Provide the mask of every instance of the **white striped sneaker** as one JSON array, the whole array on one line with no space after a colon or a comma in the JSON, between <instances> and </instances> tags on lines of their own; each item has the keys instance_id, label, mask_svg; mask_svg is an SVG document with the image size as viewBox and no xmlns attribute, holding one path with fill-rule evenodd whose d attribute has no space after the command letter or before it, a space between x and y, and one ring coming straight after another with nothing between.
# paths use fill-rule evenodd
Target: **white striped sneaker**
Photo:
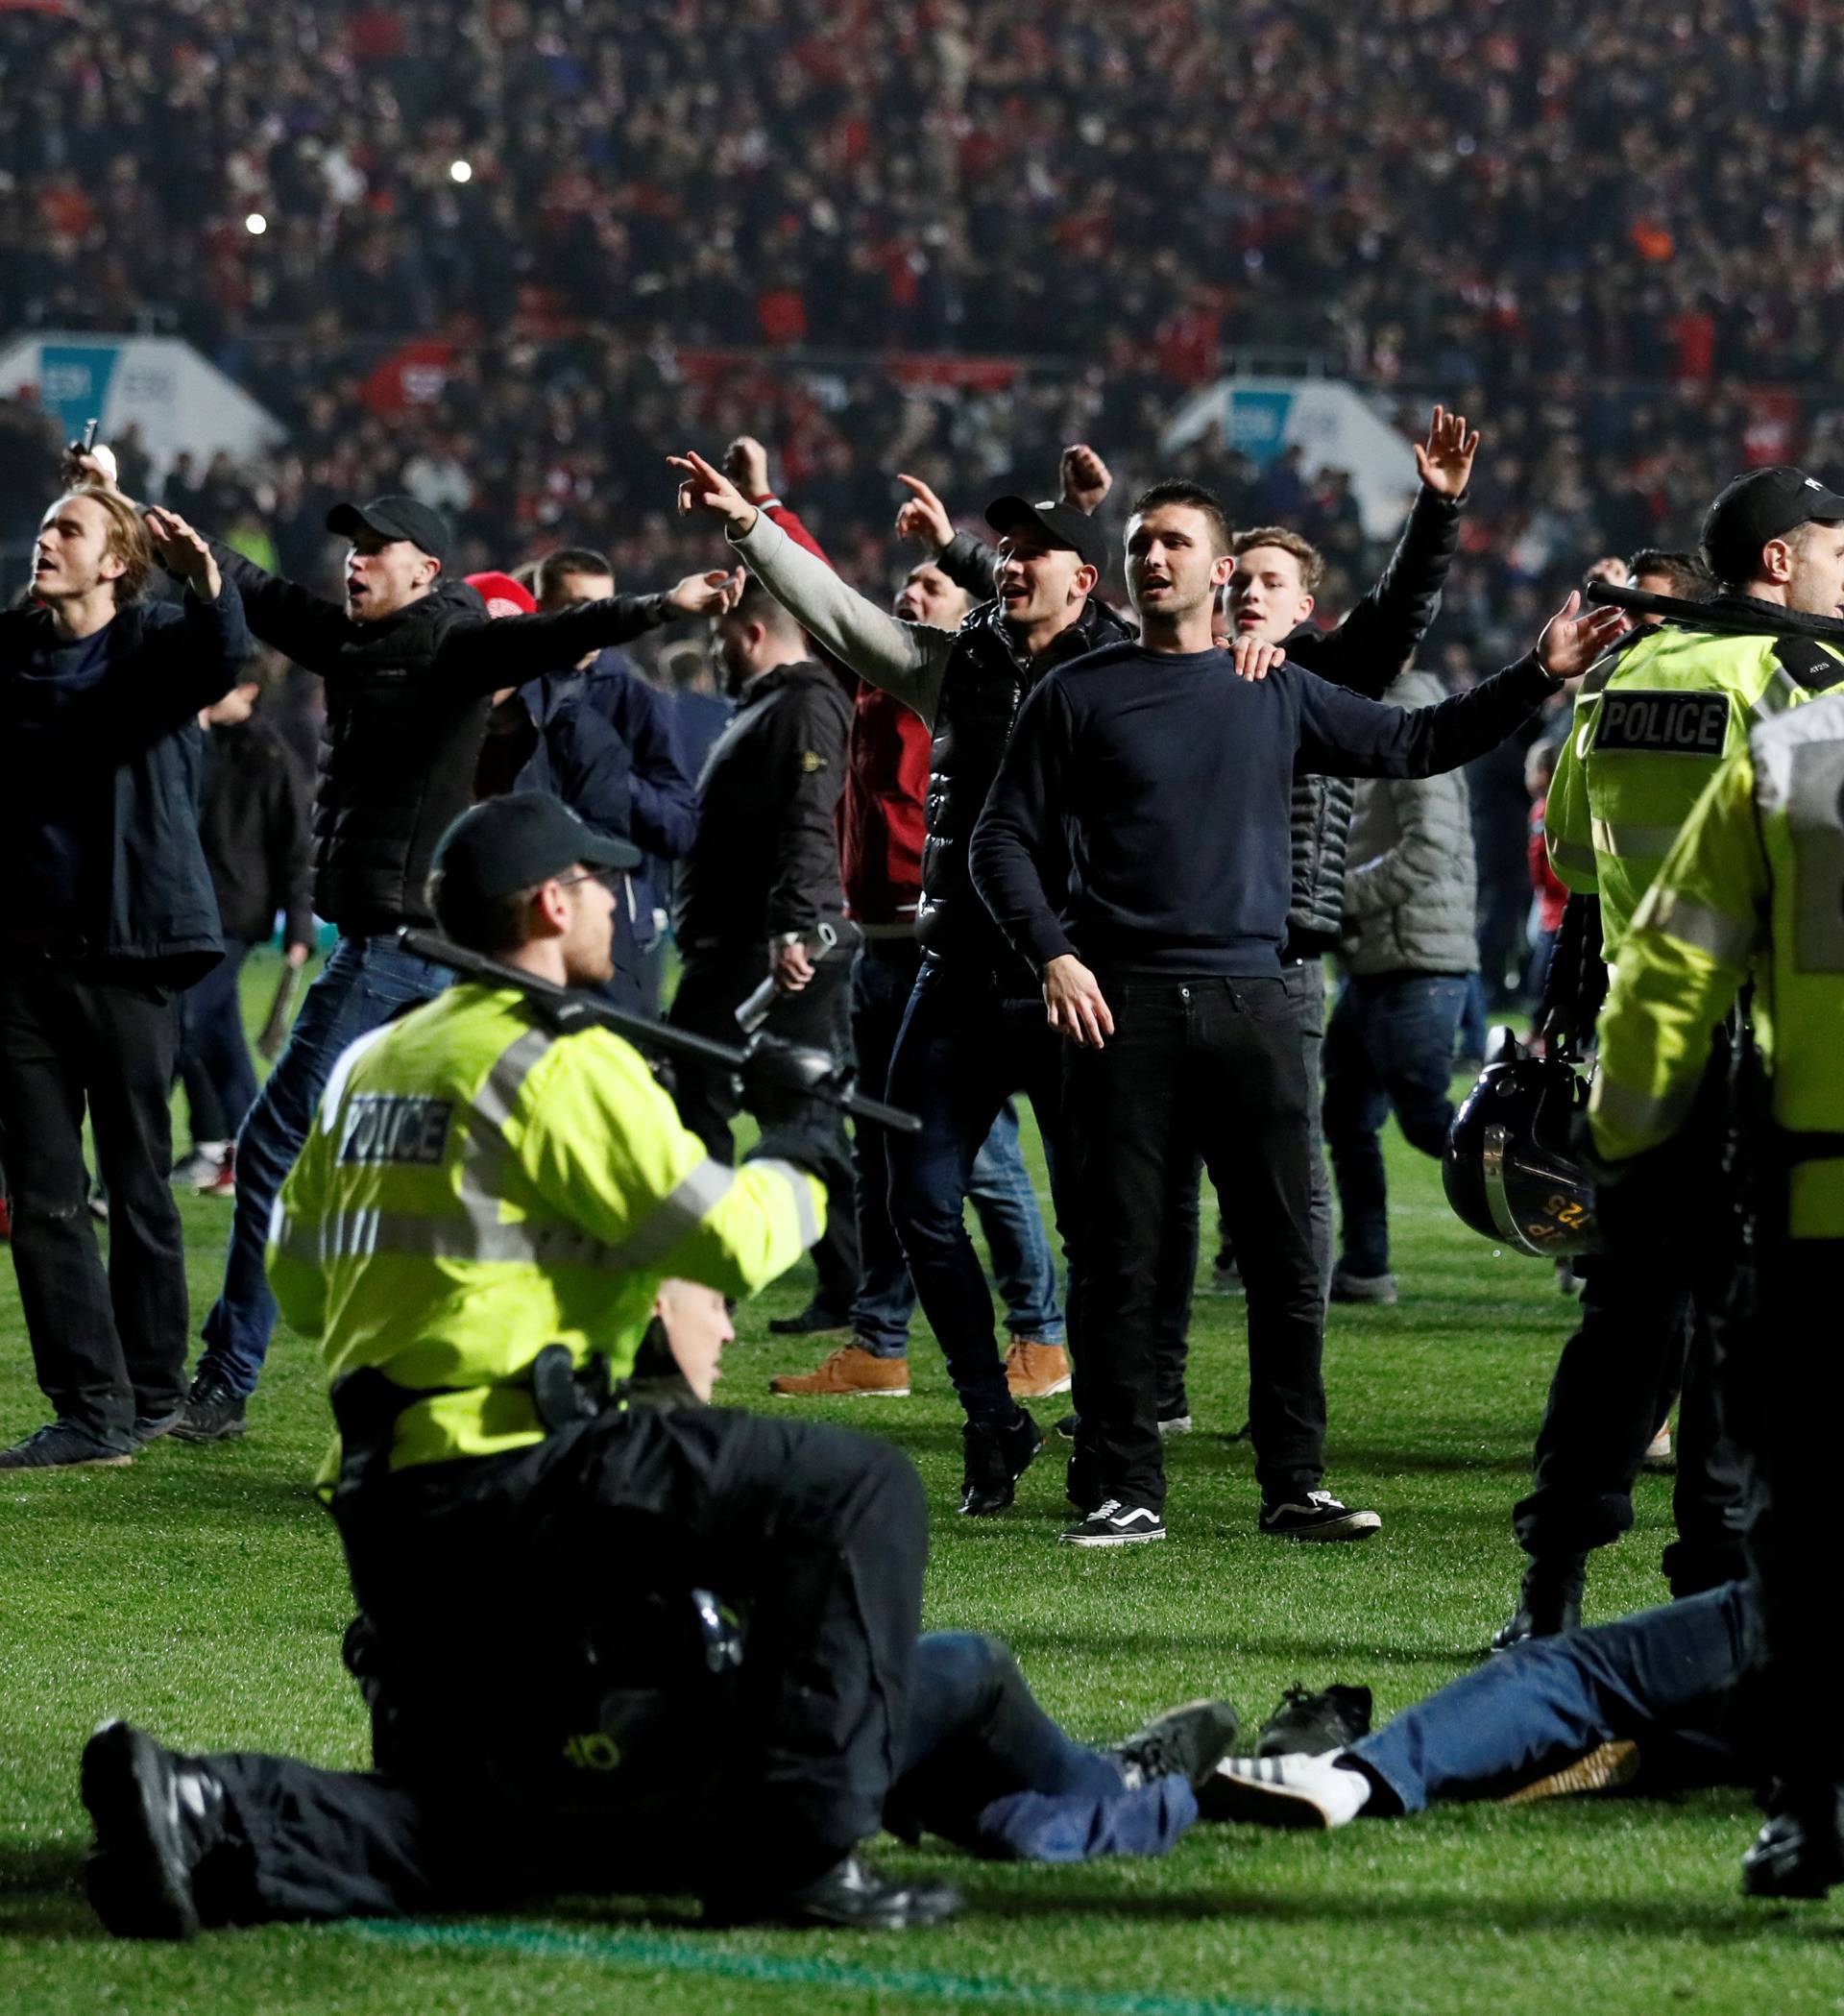
<instances>
[{"instance_id":1,"label":"white striped sneaker","mask_svg":"<svg viewBox=\"0 0 1844 2016\"><path fill-rule=\"evenodd\" d=\"M1347 1753L1341 1750L1321 1755L1293 1754L1276 1757L1232 1757L1222 1759L1198 1794L1200 1815L1206 1820L1237 1821L1281 1829L1331 1830L1348 1824L1368 1802L1371 1783L1359 1771L1344 1768L1337 1761Z\"/></svg>"},{"instance_id":2,"label":"white striped sneaker","mask_svg":"<svg viewBox=\"0 0 1844 2016\"><path fill-rule=\"evenodd\" d=\"M1078 1524L1058 1534L1060 1541L1080 1546L1112 1546L1164 1540L1168 1531L1159 1514L1144 1507L1131 1507L1110 1497Z\"/></svg>"}]
</instances>

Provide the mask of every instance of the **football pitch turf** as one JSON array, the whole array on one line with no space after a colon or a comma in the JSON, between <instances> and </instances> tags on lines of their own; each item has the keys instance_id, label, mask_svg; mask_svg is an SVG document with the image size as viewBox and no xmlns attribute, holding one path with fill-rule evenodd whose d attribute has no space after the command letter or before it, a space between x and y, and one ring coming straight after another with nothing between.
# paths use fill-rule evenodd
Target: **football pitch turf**
<instances>
[{"instance_id":1,"label":"football pitch turf","mask_svg":"<svg viewBox=\"0 0 1844 2016\"><path fill-rule=\"evenodd\" d=\"M682 1901L576 1899L480 1919L215 1933L182 1949L132 1946L105 1938L82 1898L77 1755L97 1720L121 1713L181 1748L272 1748L342 1767L366 1762L366 1721L337 1655L350 1606L333 1531L306 1490L328 1431L321 1382L307 1348L280 1334L242 1444L202 1449L162 1442L126 1469L7 1480L0 1494L0 2013L336 2010L343 2013L697 2010L700 2016L1014 2008L1099 2016L1643 2016L1662 2010L1831 2011L1844 2008L1844 1955L1834 1907L1743 1905L1736 1865L1756 1820L1745 1792L1456 1809L1314 1836L1200 1826L1163 1861L1021 1868L881 1843L882 1862L958 1882L968 1903L958 1922L910 1935L703 1932ZM1365 1545L1303 1546L1260 1539L1244 1418L1243 1305L1201 1294L1192 1331L1193 1435L1170 1443L1169 1542L1093 1555L1053 1543L1066 1512L1055 1442L999 1519L958 1519L958 1421L933 1340L916 1321L913 1397L899 1401L772 1402L768 1373L816 1362L827 1345L768 1343L765 1322L807 1299L806 1267L742 1309L718 1398L748 1407L785 1405L896 1440L922 1470L934 1527L925 1620L1002 1637L1049 1708L1082 1737L1112 1740L1168 1703L1221 1692L1243 1710L1248 1742L1287 1684L1369 1683L1383 1717L1474 1664L1511 1603L1520 1564L1508 1527L1547 1377L1570 1314L1544 1266L1495 1251L1447 1217L1434 1168L1390 1135L1398 1308L1333 1310L1326 1353L1331 1488L1384 1514L1384 1533ZM1643 1478L1634 1533L1596 1561L1588 1595L1590 1621L1662 1598L1656 1562L1668 1532L1668 1478ZM10 1438L42 1420L10 1269L0 1268L0 1424ZM195 1324L215 1291L229 1210L184 1198ZM494 1629L496 1591L481 1590L481 1628Z\"/></svg>"}]
</instances>

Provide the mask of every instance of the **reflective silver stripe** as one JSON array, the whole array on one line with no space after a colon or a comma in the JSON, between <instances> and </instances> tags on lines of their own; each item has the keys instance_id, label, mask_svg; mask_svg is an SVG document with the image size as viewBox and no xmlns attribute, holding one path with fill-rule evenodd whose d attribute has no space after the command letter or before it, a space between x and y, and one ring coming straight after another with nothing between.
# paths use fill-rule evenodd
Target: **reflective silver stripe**
<instances>
[{"instance_id":1,"label":"reflective silver stripe","mask_svg":"<svg viewBox=\"0 0 1844 2016\"><path fill-rule=\"evenodd\" d=\"M433 1217L363 1208L336 1213L316 1229L291 1220L281 1228L277 1250L305 1263L324 1266L335 1261L387 1256L583 1268L615 1275L636 1275L666 1253L703 1214L690 1217L664 1205L632 1241L611 1247L570 1224L501 1221L497 1201L478 1193L456 1199L457 1209Z\"/></svg>"},{"instance_id":2,"label":"reflective silver stripe","mask_svg":"<svg viewBox=\"0 0 1844 2016\"><path fill-rule=\"evenodd\" d=\"M1670 852L1677 839L1681 827L1674 825L1622 822L1616 827L1596 816L1589 821L1595 853L1618 859L1661 860Z\"/></svg>"},{"instance_id":3,"label":"reflective silver stripe","mask_svg":"<svg viewBox=\"0 0 1844 2016\"><path fill-rule=\"evenodd\" d=\"M392 1024L387 1022L354 1039L336 1058L320 1101L318 1116L322 1131L330 1133L336 1130L337 1117L352 1073L364 1055L389 1032Z\"/></svg>"},{"instance_id":4,"label":"reflective silver stripe","mask_svg":"<svg viewBox=\"0 0 1844 2016\"><path fill-rule=\"evenodd\" d=\"M667 1255L690 1233L696 1228L729 1192L736 1180L735 1171L708 1156L691 1171L635 1231L610 1251L612 1259L627 1271L642 1272Z\"/></svg>"},{"instance_id":5,"label":"reflective silver stripe","mask_svg":"<svg viewBox=\"0 0 1844 2016\"><path fill-rule=\"evenodd\" d=\"M1586 872L1595 871L1597 861L1593 849L1571 840L1556 838L1548 842L1549 859L1557 868L1572 868Z\"/></svg>"},{"instance_id":6,"label":"reflective silver stripe","mask_svg":"<svg viewBox=\"0 0 1844 2016\"><path fill-rule=\"evenodd\" d=\"M515 1040L495 1063L473 1103L475 1112L496 1129L502 1129L509 1119L526 1076L552 1046L555 1037L546 1030L535 1027Z\"/></svg>"},{"instance_id":7,"label":"reflective silver stripe","mask_svg":"<svg viewBox=\"0 0 1844 2016\"><path fill-rule=\"evenodd\" d=\"M1783 666L1778 666L1767 687L1751 706L1749 712L1754 722L1762 723L1783 713L1797 701L1805 690Z\"/></svg>"},{"instance_id":8,"label":"reflective silver stripe","mask_svg":"<svg viewBox=\"0 0 1844 2016\"><path fill-rule=\"evenodd\" d=\"M810 1178L796 1166L778 1159L764 1158L750 1166L775 1172L787 1181L792 1193L796 1212L801 1250L806 1251L815 1244L820 1236L821 1228Z\"/></svg>"},{"instance_id":9,"label":"reflective silver stripe","mask_svg":"<svg viewBox=\"0 0 1844 2016\"><path fill-rule=\"evenodd\" d=\"M1795 709L1790 710L1753 731L1749 741L1757 774L1757 805L1763 815L1771 815L1785 808L1790 790L1794 750L1809 743L1844 740L1844 693L1830 692Z\"/></svg>"},{"instance_id":10,"label":"reflective silver stripe","mask_svg":"<svg viewBox=\"0 0 1844 2016\"><path fill-rule=\"evenodd\" d=\"M1731 966L1744 966L1756 938L1755 927L1712 908L1667 890L1660 890L1650 906L1644 927L1663 933L1678 942L1693 947Z\"/></svg>"},{"instance_id":11,"label":"reflective silver stripe","mask_svg":"<svg viewBox=\"0 0 1844 2016\"><path fill-rule=\"evenodd\" d=\"M1640 1093L1616 1083L1601 1072L1596 1078L1589 1110L1624 1133L1659 1137L1673 1133L1690 1109L1697 1088L1697 1077L1686 1085L1657 1096Z\"/></svg>"}]
</instances>

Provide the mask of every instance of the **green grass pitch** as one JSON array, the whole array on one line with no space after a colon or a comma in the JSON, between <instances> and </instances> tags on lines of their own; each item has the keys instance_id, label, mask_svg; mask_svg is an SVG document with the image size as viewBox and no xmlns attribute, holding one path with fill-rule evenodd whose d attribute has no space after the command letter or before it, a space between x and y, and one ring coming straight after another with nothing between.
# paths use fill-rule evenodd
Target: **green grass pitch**
<instances>
[{"instance_id":1,"label":"green grass pitch","mask_svg":"<svg viewBox=\"0 0 1844 2016\"><path fill-rule=\"evenodd\" d=\"M280 1335L242 1445L158 1445L126 1470L15 1480L0 1486L0 2012L513 2012L697 2010L703 2016L1020 2007L1112 2016L1651 2016L1660 2011L1830 2011L1844 2007L1844 1961L1834 1909L1743 1905L1736 1866L1755 1821L1745 1793L1463 1809L1315 1838L1201 1827L1164 1861L1055 1869L983 1865L884 1844L889 1864L955 1875L969 1903L957 1924L908 1937L701 1931L673 1901L575 1900L469 1925L265 1930L209 1936L182 1950L132 1947L106 1939L82 1900L77 1754L99 1718L124 1713L182 1747L261 1746L350 1767L365 1762L365 1720L337 1657L349 1607L334 1534L305 1491L328 1425L316 1367L300 1340ZM1495 1252L1446 1217L1435 1169L1391 1138L1399 1308L1333 1312L1326 1356L1332 1488L1385 1514L1383 1535L1363 1546L1298 1547L1258 1538L1245 1418L1242 1304L1200 1296L1193 1331L1194 1435L1171 1444L1170 1542L1094 1557L1052 1543L1065 1510L1054 1448L1025 1478L1015 1510L989 1522L958 1520L958 1421L933 1341L917 1320L914 1397L895 1402L772 1403L768 1373L816 1361L823 1348L770 1346L764 1324L806 1299L805 1268L742 1310L720 1397L738 1405L789 1405L898 1441L921 1469L934 1515L926 1621L992 1631L1012 1645L1041 1698L1079 1735L1105 1740L1173 1700L1221 1691L1257 1723L1288 1683L1370 1682L1387 1714L1469 1665L1507 1609L1520 1565L1508 1528L1545 1383L1570 1313L1543 1266ZM1605 1619L1660 1598L1669 1483L1646 1477L1634 1534L1595 1563L1589 1616ZM0 1268L0 1425L12 1437L42 1419L10 1271ZM184 1199L195 1322L213 1295L229 1209ZM251 1003L267 992L267 965L251 974Z\"/></svg>"}]
</instances>

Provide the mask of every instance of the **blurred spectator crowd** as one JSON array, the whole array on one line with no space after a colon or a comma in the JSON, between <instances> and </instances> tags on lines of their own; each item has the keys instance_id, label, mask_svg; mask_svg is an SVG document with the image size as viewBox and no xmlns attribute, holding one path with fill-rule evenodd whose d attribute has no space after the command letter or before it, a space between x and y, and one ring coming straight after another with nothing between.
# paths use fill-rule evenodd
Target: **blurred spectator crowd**
<instances>
[{"instance_id":1,"label":"blurred spectator crowd","mask_svg":"<svg viewBox=\"0 0 1844 2016\"><path fill-rule=\"evenodd\" d=\"M1677 0L1652 11L1585 0L1563 17L1537 0L1300 0L1287 8L1201 0L155 0L106 11L38 0L0 14L0 328L168 328L194 341L283 420L288 447L255 469L187 460L144 486L286 572L327 577L326 503L405 487L456 517L468 566L508 566L562 542L605 547L624 587L655 586L706 557L672 521L665 451L745 429L768 441L778 481L852 579L875 590L895 568L893 471L922 474L965 516L1000 488L1045 489L1064 441L1092 441L1129 489L1154 468L1211 480L1242 520L1295 523L1328 554L1322 618L1334 618L1378 565L1344 478L1287 457L1260 472L1221 442L1161 458L1157 430L1184 394L1240 358L1307 357L1385 398L1417 431L1440 396L1486 430L1466 542L1429 653L1446 673L1508 658L1594 554L1692 543L1703 503L1746 462L1840 460L1844 166L1830 139L1831 85L1844 58L1844 0ZM26 405L0 405L0 544L17 547L47 494L55 431Z\"/></svg>"}]
</instances>

